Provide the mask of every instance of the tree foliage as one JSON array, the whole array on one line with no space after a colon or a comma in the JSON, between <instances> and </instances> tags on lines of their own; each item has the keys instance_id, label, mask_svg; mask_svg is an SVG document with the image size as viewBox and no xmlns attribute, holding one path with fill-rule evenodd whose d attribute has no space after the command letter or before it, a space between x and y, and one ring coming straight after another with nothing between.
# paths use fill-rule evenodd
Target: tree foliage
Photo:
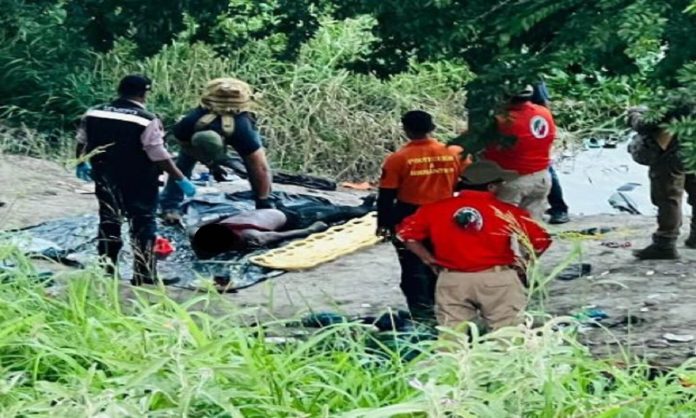
<instances>
[{"instance_id":1,"label":"tree foliage","mask_svg":"<svg viewBox=\"0 0 696 418\"><path fill-rule=\"evenodd\" d=\"M94 94L104 97L111 87L95 66L104 64L104 59L141 61L154 58L173 45L189 45L192 52L202 45L215 57L228 61L232 72L251 75L260 87L274 82L280 68L294 68L299 72L309 66L330 76L338 70L357 78L367 75L389 81L424 65L440 74L449 91L442 97L466 89L470 133L460 140L470 147L496 139L489 121L508 93L543 76L551 86L555 111L563 126L581 132L617 127L625 107L643 102L652 106L657 116L693 100L696 53L696 9L693 0L650 1L646 0L494 0L483 2L460 0L374 0L226 0L123 1L107 0L0 0L3 10L0 34L0 91L6 99L2 108L4 116L42 129L67 128ZM696 148L692 139L696 124L688 117L671 126L683 139L688 160ZM330 43L323 42L334 22L358 25L364 15L374 22L366 33L363 27L352 27ZM474 78L457 76L456 65L475 74ZM449 113L464 113L464 109L452 109ZM159 99L177 101L173 95ZM257 67L249 72L249 62ZM318 52L317 44L327 49Z\"/></svg>"}]
</instances>

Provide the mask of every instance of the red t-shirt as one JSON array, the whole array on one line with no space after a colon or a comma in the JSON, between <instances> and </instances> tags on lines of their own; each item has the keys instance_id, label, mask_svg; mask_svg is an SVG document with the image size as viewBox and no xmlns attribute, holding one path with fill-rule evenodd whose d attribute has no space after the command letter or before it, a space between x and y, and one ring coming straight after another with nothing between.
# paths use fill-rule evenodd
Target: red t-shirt
<instances>
[{"instance_id":1,"label":"red t-shirt","mask_svg":"<svg viewBox=\"0 0 696 418\"><path fill-rule=\"evenodd\" d=\"M508 107L508 114L498 116L498 129L501 134L517 138L515 144L508 148L498 145L492 145L484 152L484 158L499 164L502 168L515 171L523 175L538 172L549 168L551 159L550 153L556 134L556 125L550 111L547 108L528 102Z\"/></svg>"},{"instance_id":2,"label":"red t-shirt","mask_svg":"<svg viewBox=\"0 0 696 418\"><path fill-rule=\"evenodd\" d=\"M412 140L396 152L387 157L383 165L379 188L390 189L397 189L397 199L402 202L418 206L438 201L452 196L463 166L457 149L450 149L435 139L424 139L420 140Z\"/></svg>"},{"instance_id":3,"label":"red t-shirt","mask_svg":"<svg viewBox=\"0 0 696 418\"><path fill-rule=\"evenodd\" d=\"M537 254L544 252L551 244L550 236L526 211L500 201L491 192L464 191L459 196L421 207L415 214L405 219L397 229L398 237L403 241L422 241L429 238L434 247L434 255L439 265L448 269L464 272L479 272L498 266L509 266L515 263L515 254L512 248L512 235L525 235ZM455 222L454 217L459 210L469 213L472 220L468 227L463 227Z\"/></svg>"}]
</instances>

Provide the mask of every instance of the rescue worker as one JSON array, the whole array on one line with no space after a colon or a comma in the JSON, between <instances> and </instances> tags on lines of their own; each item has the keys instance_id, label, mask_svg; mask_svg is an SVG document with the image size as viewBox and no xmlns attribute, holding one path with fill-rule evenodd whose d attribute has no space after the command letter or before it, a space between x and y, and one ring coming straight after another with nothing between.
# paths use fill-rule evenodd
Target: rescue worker
<instances>
[{"instance_id":1,"label":"rescue worker","mask_svg":"<svg viewBox=\"0 0 696 418\"><path fill-rule=\"evenodd\" d=\"M524 285L515 270L526 263L513 252L514 239L520 241L520 246L529 245L536 255L542 254L551 244L550 236L538 223L531 219L526 211L498 199L495 193L509 181L515 181L519 174L505 169L490 161L479 161L468 167L461 180L468 187L457 196L421 207L414 215L406 218L397 230L398 239L434 271L439 271L435 296L435 308L438 325L455 328L461 324L473 320L479 314L490 328L495 329L521 323L527 302ZM432 249L423 243L431 241Z\"/></svg>"},{"instance_id":2,"label":"rescue worker","mask_svg":"<svg viewBox=\"0 0 696 418\"><path fill-rule=\"evenodd\" d=\"M692 207L692 211L690 235L684 243L687 248L696 249L696 188L696 174L686 172L679 152L680 146L678 138L673 136L662 127L675 119L688 115L692 112L690 108L686 107L669 112L661 121L654 123L645 122L644 114L648 108L634 108L629 110L629 126L637 132L637 137L628 147L637 162L649 165L650 186L652 203L658 208L657 219L657 230L652 237L652 243L647 247L633 252L636 258L646 260L677 259L679 255L677 249L677 242L682 224L683 212L682 208L684 192L688 194L688 202Z\"/></svg>"},{"instance_id":3,"label":"rescue worker","mask_svg":"<svg viewBox=\"0 0 696 418\"><path fill-rule=\"evenodd\" d=\"M256 209L273 208L270 198L271 186L271 176L269 167L252 111L254 96L250 86L245 82L231 78L221 78L210 81L206 86L199 106L192 110L173 127L173 135L182 147L176 161L177 167L189 178L197 162L207 165L215 179L219 181L224 180L226 171L223 167L227 162L226 145L231 146L243 159L247 169L250 185L256 196ZM183 200L183 194L173 181L169 181L161 196L160 204L164 221L174 223L181 219L180 206Z\"/></svg>"},{"instance_id":4,"label":"rescue worker","mask_svg":"<svg viewBox=\"0 0 696 418\"><path fill-rule=\"evenodd\" d=\"M402 118L402 125L409 142L400 149L386 158L383 165L379 188L378 203L378 235L385 237L392 237L396 226L406 217L412 214L422 205L432 203L452 196L462 167L462 163L456 150L450 149L431 136L436 127L433 122L431 115L423 111L408 111ZM433 310L436 275L400 242L393 240L401 267L401 288L406 298L410 312L414 320L427 324L434 323L435 319Z\"/></svg>"},{"instance_id":5,"label":"rescue worker","mask_svg":"<svg viewBox=\"0 0 696 418\"><path fill-rule=\"evenodd\" d=\"M77 164L76 175L83 180L94 179L96 196L99 204L98 254L109 261L107 272L113 274L118 263L118 256L123 245L121 237L121 226L124 216L129 222L134 259L134 273L131 281L133 285L152 284L158 281L154 251L156 232L156 215L160 172L165 170L176 186L189 196L195 195L195 186L188 181L176 166L164 146L164 131L161 121L152 113L146 110L145 103L152 84L148 78L141 75L128 75L121 80L118 87L119 98L110 103L89 109L82 118L77 137L77 159L88 157L90 161ZM175 283L177 279L161 280L165 284Z\"/></svg>"},{"instance_id":6,"label":"rescue worker","mask_svg":"<svg viewBox=\"0 0 696 418\"><path fill-rule=\"evenodd\" d=\"M547 199L551 186L551 180L549 172L552 145L556 135L556 126L550 111L546 108L532 103L533 87L528 85L524 90L513 96L503 114L496 117L498 128L501 135L514 138L514 144L506 147L499 144L491 144L484 152L483 157L500 165L503 169L515 171L520 175L516 180L503 184L498 191L498 196L501 200L515 205L530 212L534 219L541 221L546 209Z\"/></svg>"},{"instance_id":7,"label":"rescue worker","mask_svg":"<svg viewBox=\"0 0 696 418\"><path fill-rule=\"evenodd\" d=\"M549 166L549 173L551 177L551 187L547 198L549 206L549 208L546 212L549 216L548 224L562 224L570 222L568 214L569 208L563 197L563 191L557 174L552 164ZM550 96L545 82L542 80L535 85L531 101L533 103L550 109Z\"/></svg>"}]
</instances>

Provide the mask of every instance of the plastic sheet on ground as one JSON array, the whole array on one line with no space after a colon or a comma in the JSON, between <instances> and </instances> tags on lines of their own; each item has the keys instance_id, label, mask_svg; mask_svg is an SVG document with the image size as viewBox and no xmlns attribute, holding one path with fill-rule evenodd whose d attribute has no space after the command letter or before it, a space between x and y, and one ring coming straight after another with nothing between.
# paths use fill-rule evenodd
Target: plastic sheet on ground
<instances>
[{"instance_id":1,"label":"plastic sheet on ground","mask_svg":"<svg viewBox=\"0 0 696 418\"><path fill-rule=\"evenodd\" d=\"M181 281L174 286L192 289L201 288L201 278L212 278L216 283L225 282L225 291L233 291L251 286L261 281L281 275L284 271L260 267L249 262L249 257L265 252L261 249L253 252L231 252L206 260L198 260L192 251L186 230L194 227L207 219L231 216L240 212L255 209L251 192L226 194L202 195L185 203L184 227L158 224L158 235L170 241L177 250L165 259L158 262L159 275L167 278L178 277ZM3 237L19 247L22 251L31 256L46 257L72 266L86 266L97 261L96 242L98 218L95 214L55 220L21 230L4 232ZM312 196L278 192L273 194L274 198L288 208L299 208L304 206L333 205L328 199ZM127 227L124 223L123 235L124 245L119 264L122 279L129 279L132 274L132 256L127 231Z\"/></svg>"}]
</instances>

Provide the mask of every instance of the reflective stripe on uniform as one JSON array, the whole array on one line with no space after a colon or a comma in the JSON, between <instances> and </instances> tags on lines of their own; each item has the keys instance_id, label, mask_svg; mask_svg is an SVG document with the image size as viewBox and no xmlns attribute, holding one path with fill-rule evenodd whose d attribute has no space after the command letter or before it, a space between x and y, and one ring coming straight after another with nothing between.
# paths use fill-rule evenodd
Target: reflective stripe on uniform
<instances>
[{"instance_id":1,"label":"reflective stripe on uniform","mask_svg":"<svg viewBox=\"0 0 696 418\"><path fill-rule=\"evenodd\" d=\"M121 121L130 122L146 127L152 122L151 120L137 115L129 114L100 110L90 110L84 115L87 117L92 117L104 119L118 120Z\"/></svg>"}]
</instances>

